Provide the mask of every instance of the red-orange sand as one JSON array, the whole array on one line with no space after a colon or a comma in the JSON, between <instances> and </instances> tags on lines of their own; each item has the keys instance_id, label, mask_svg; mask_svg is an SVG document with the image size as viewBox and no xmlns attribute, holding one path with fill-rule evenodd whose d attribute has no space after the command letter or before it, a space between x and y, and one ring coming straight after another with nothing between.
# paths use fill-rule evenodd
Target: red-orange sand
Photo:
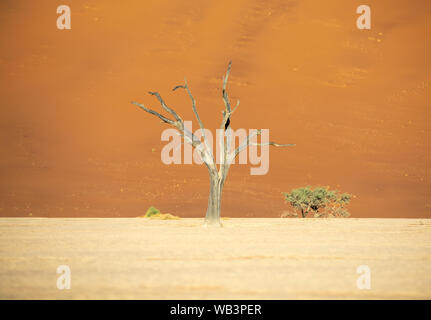
<instances>
[{"instance_id":1,"label":"red-orange sand","mask_svg":"<svg viewBox=\"0 0 431 320\"><path fill-rule=\"evenodd\" d=\"M135 1L74 1L69 3L72 13L72 29L60 31L56 27L58 1L0 1L0 8L0 171L0 216L99 217L132 217L144 214L148 206L153 205L163 211L184 217L202 217L205 212L209 187L206 167L196 165L164 165L160 159L160 134L167 126L130 104L135 99L160 111L158 103L147 91L159 91L170 106L188 120L194 119L190 103L184 92L170 92L186 77L197 101L200 114L207 127L213 130L220 125L222 108L221 83L229 60L234 61L228 88L232 100L241 99L241 105L232 118L232 128L269 128L271 139L281 143L296 143L296 148L270 149L270 172L264 176L249 176L249 166L237 165L231 169L223 195L222 215L233 217L278 217L287 207L280 192L307 185L327 185L356 195L350 206L353 217L431 217L430 66L431 3L427 1L390 0L368 1L372 10L372 30L357 30L356 25L356 7L367 2L349 0L305 1L209 1L193 0Z\"/></svg>"}]
</instances>

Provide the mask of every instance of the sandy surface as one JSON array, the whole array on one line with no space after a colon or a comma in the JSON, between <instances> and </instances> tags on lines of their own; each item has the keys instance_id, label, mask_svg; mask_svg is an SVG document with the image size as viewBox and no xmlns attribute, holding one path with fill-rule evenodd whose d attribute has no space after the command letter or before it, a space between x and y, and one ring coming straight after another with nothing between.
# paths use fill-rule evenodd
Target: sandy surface
<instances>
[{"instance_id":1,"label":"sandy surface","mask_svg":"<svg viewBox=\"0 0 431 320\"><path fill-rule=\"evenodd\" d=\"M0 298L13 299L19 298L62 299L124 298L151 299L190 299L223 298L234 299L371 298L408 299L431 298L431 224L430 220L402 219L225 219L223 228L207 229L201 226L202 219L185 219L174 221L159 221L135 218L131 219L58 219L6 218L0 220ZM57 275L56 270L59 265L68 265L71 269L71 290L60 290L56 288ZM359 265L368 265L371 270L371 290L359 290L355 284L359 275L355 272Z\"/></svg>"},{"instance_id":2,"label":"sandy surface","mask_svg":"<svg viewBox=\"0 0 431 320\"><path fill-rule=\"evenodd\" d=\"M134 217L144 214L149 205L183 217L201 217L206 205L209 186L206 168L195 165L165 166L160 159L160 151L165 144L159 137L166 126L129 103L134 99L160 111L161 107L146 91L159 91L171 107L186 120L195 120L190 103L185 92L171 92L172 88L187 78L203 122L212 132L220 126L222 108L221 87L228 60L234 61L227 91L233 101L242 100L231 122L232 129L269 128L271 141L296 144L295 148L270 150L270 172L264 176L249 176L250 165L236 165L231 168L223 197L223 211L231 217L278 217L286 209L281 192L308 185L327 185L358 196L350 205L353 217L431 218L431 132L430 128L431 70L430 56L431 4L430 0L372 0L372 30L356 29L358 0L241 0L235 1L167 0L153 1L129 0L126 5L120 1L74 0L71 4L72 30L59 31L56 27L58 1L4 1L0 3L0 142L2 149L0 160L0 216L99 217Z\"/></svg>"}]
</instances>

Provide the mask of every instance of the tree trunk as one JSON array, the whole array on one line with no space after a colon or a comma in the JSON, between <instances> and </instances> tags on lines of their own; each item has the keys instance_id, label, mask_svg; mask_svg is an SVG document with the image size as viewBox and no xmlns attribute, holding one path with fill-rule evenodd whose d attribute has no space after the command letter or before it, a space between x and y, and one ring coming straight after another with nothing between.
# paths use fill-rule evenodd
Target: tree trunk
<instances>
[{"instance_id":1,"label":"tree trunk","mask_svg":"<svg viewBox=\"0 0 431 320\"><path fill-rule=\"evenodd\" d=\"M210 174L210 189L208 201L208 206L205 219L205 225L210 225L221 226L220 218L221 202L221 197L223 184L221 179L219 179L217 172Z\"/></svg>"}]
</instances>

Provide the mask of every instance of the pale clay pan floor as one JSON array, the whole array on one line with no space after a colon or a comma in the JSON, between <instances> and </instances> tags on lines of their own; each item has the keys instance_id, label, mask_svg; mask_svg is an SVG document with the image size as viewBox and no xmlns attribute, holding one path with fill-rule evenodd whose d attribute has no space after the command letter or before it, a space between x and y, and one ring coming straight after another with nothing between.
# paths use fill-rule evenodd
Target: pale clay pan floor
<instances>
[{"instance_id":1,"label":"pale clay pan floor","mask_svg":"<svg viewBox=\"0 0 431 320\"><path fill-rule=\"evenodd\" d=\"M58 218L0 218L0 298L5 299L257 299L431 299L431 221L424 219L249 219L225 219L223 228L203 228L201 219L188 219L161 221L138 218ZM71 271L71 289L57 290L57 268L61 265L68 265ZM371 288L360 290L357 286L357 268L360 264L369 266L371 273Z\"/></svg>"}]
</instances>

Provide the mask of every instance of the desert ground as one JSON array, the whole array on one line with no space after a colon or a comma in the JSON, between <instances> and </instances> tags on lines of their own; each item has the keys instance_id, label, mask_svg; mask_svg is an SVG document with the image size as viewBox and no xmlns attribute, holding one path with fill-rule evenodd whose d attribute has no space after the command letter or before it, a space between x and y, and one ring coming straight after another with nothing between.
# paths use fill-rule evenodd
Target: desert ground
<instances>
[{"instance_id":1,"label":"desert ground","mask_svg":"<svg viewBox=\"0 0 431 320\"><path fill-rule=\"evenodd\" d=\"M164 221L139 218L2 218L0 222L0 299L9 299L235 299L431 299L431 221L424 219L309 219L241 218L223 219L223 228L203 228L201 219L190 218ZM71 288L62 290L57 289L57 267L64 264L70 267ZM357 289L357 268L366 264L370 270L370 289Z\"/></svg>"},{"instance_id":2,"label":"desert ground","mask_svg":"<svg viewBox=\"0 0 431 320\"><path fill-rule=\"evenodd\" d=\"M431 1L389 0L369 1L345 0L244 0L232 1L170 0L154 1L128 0L126 6L122 1L71 0L71 30L58 30L56 26L58 1L4 1L0 2L0 146L0 217L134 217L144 214L150 205L182 217L201 217L207 203L208 175L205 168L194 164L163 165L159 154L165 143L159 138L166 126L129 103L134 99L161 112L156 99L148 95L147 91L158 91L185 120L195 119L186 93L170 91L187 78L203 122L212 131L220 125L223 106L221 95L222 78L229 60L234 61L227 91L234 104L238 98L241 102L231 121L232 129L270 129L270 139L282 143L296 143L295 148L270 150L270 170L265 176L249 176L250 165L232 166L223 194L223 211L230 217L279 217L286 208L281 192L308 185L327 186L357 195L349 207L353 217L431 218L431 133L430 126L431 70L430 65ZM371 30L358 30L356 8L361 4L371 5Z\"/></svg>"}]
</instances>

